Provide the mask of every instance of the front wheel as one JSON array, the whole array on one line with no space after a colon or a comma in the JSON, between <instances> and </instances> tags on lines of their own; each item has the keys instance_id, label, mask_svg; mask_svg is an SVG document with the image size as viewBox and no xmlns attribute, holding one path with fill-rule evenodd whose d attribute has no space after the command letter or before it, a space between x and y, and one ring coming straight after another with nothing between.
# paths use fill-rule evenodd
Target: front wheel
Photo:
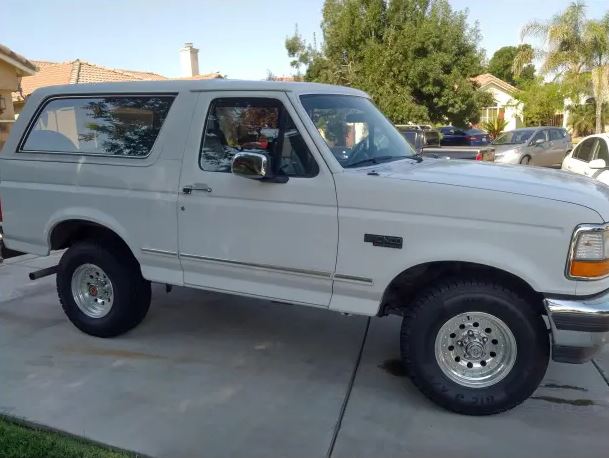
<instances>
[{"instance_id":1,"label":"front wheel","mask_svg":"<svg viewBox=\"0 0 609 458\"><path fill-rule=\"evenodd\" d=\"M142 277L139 265L128 250L112 240L99 242L87 241L80 242L70 247L62 257L58 267L57 278L57 290L64 311L72 323L83 332L100 337L113 337L126 332L140 323L147 313L151 298L151 284Z\"/></svg>"},{"instance_id":2,"label":"front wheel","mask_svg":"<svg viewBox=\"0 0 609 458\"><path fill-rule=\"evenodd\" d=\"M505 411L519 404L531 395L544 376L549 359L550 347L548 332L543 319L533 306L515 292L499 284L461 280L453 280L430 289L418 297L406 312L402 326L401 339L402 358L414 383L425 395L438 404L455 412L472 415L486 415Z\"/></svg>"},{"instance_id":3,"label":"front wheel","mask_svg":"<svg viewBox=\"0 0 609 458\"><path fill-rule=\"evenodd\" d=\"M520 164L523 165L530 165L531 159L531 157L527 155L520 160Z\"/></svg>"}]
</instances>

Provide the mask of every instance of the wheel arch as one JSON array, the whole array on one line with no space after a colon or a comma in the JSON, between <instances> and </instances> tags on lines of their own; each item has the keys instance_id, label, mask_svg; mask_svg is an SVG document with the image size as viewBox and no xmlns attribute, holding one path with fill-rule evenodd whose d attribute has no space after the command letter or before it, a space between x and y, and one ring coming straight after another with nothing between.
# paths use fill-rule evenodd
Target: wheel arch
<instances>
[{"instance_id":1,"label":"wheel arch","mask_svg":"<svg viewBox=\"0 0 609 458\"><path fill-rule=\"evenodd\" d=\"M82 217L70 217L72 218L58 219L49 225L47 232L47 245L50 250L58 250L68 248L76 242L87 239L102 239L111 240L119 245L126 250L137 260L136 252L128 241L123 228L119 225L115 225L104 223L97 219Z\"/></svg>"},{"instance_id":2,"label":"wheel arch","mask_svg":"<svg viewBox=\"0 0 609 458\"><path fill-rule=\"evenodd\" d=\"M476 277L490 279L497 282L515 289L529 301L542 314L546 312L543 303L543 296L532 287L530 283L518 276L501 268L473 262L455 261L434 261L415 265L404 270L394 277L385 289L378 312L378 316L393 314L401 315L418 293L442 278L453 277Z\"/></svg>"}]
</instances>

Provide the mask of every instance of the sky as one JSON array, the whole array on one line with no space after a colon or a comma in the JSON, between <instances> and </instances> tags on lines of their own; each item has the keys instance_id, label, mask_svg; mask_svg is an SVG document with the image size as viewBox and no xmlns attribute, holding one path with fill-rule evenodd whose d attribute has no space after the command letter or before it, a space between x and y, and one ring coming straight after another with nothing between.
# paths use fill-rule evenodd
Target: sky
<instances>
[{"instance_id":1,"label":"sky","mask_svg":"<svg viewBox=\"0 0 609 458\"><path fill-rule=\"evenodd\" d=\"M156 72L169 77L180 76L178 52L185 42L192 42L199 50L200 73L217 71L234 79L264 79L269 71L276 75L293 74L284 46L285 37L293 34L296 24L302 36L311 41L315 33L319 42L322 0L109 0L94 2L75 0L0 0L0 10L3 20L0 29L0 43L31 60L64 61L79 59L111 68ZM533 19L545 20L569 5L569 0L448 0L455 9L469 9L469 22L478 22L482 36L481 46L489 57L501 46L519 44L521 26ZM599 17L609 10L609 0L586 0L589 17Z\"/></svg>"}]
</instances>

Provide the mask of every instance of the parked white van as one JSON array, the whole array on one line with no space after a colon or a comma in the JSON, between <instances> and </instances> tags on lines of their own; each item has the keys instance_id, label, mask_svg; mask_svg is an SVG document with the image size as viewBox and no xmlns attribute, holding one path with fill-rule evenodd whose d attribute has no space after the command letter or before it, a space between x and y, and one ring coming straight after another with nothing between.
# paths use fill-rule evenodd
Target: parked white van
<instances>
[{"instance_id":1,"label":"parked white van","mask_svg":"<svg viewBox=\"0 0 609 458\"><path fill-rule=\"evenodd\" d=\"M559 362L588 361L605 342L609 331L609 188L588 178L568 175L564 172L476 162L420 158L363 92L341 87L300 83L216 81L121 82L117 83L49 87L36 91L29 99L0 156L0 190L7 247L44 256L52 250L67 249L58 266L31 274L32 279L55 273L60 301L69 319L83 332L100 337L116 336L135 327L145 317L151 299L151 282L212 290L368 316L403 315L400 350L411 379L432 401L457 412L480 415L505 411L527 398L542 380L550 357Z\"/></svg>"}]
</instances>

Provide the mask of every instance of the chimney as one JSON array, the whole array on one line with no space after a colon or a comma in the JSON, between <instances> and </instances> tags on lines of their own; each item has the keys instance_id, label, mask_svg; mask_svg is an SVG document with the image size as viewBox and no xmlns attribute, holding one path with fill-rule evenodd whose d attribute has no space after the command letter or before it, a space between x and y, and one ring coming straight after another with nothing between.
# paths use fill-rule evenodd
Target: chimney
<instances>
[{"instance_id":1,"label":"chimney","mask_svg":"<svg viewBox=\"0 0 609 458\"><path fill-rule=\"evenodd\" d=\"M180 62L181 76L186 77L190 77L195 76L199 74L199 70L198 55L199 49L193 47L193 43L187 42L184 47L179 50L180 58Z\"/></svg>"}]
</instances>

